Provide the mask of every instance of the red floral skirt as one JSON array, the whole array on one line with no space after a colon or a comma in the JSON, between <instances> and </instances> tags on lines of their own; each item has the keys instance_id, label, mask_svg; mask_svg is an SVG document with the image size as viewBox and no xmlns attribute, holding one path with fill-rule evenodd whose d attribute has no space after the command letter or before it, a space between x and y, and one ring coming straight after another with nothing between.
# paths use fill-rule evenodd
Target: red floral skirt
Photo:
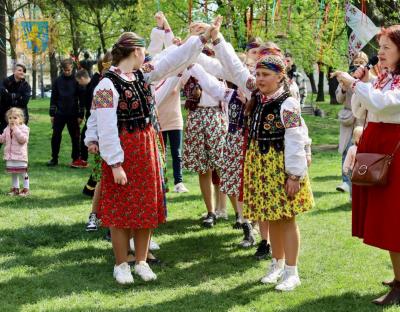
<instances>
[{"instance_id":1,"label":"red floral skirt","mask_svg":"<svg viewBox=\"0 0 400 312\"><path fill-rule=\"evenodd\" d=\"M361 186L353 185L352 204L352 234L357 237L362 238L366 244L394 252L400 252L400 237L399 233L400 225L400 152L398 150L389 170L388 184L384 186ZM400 139L400 124L376 123L370 122L365 130L357 152L381 153L384 154L391 154Z\"/></svg>"},{"instance_id":2,"label":"red floral skirt","mask_svg":"<svg viewBox=\"0 0 400 312\"><path fill-rule=\"evenodd\" d=\"M137 130L131 133L125 131L120 134L121 145L124 152L124 161L122 166L127 176L128 183L124 185L115 184L111 168L103 161L102 168L101 191L98 214L103 226L108 227L139 229L151 228L149 229L157 228L158 224L166 222L166 214L165 195L163 189L163 185L159 155L156 138L156 132L152 126L148 126L143 130Z\"/></svg>"}]
</instances>

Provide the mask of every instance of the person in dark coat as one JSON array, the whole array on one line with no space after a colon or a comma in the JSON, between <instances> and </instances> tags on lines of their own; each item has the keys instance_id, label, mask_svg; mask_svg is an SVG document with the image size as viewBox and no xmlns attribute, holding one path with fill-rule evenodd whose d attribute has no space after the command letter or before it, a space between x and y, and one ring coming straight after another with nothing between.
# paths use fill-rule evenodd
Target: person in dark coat
<instances>
[{"instance_id":1,"label":"person in dark coat","mask_svg":"<svg viewBox=\"0 0 400 312\"><path fill-rule=\"evenodd\" d=\"M58 160L63 130L66 124L71 138L72 148L71 156L72 160L71 167L78 168L82 167L79 148L80 130L80 125L83 119L83 110L79 103L78 89L79 87L78 83L72 73L73 71L73 63L72 59L66 59L61 62L61 66L63 71L61 75L56 79L53 85L50 103L50 108L49 112L53 129L53 133L51 141L52 153L52 159L46 164L49 166L54 166L58 165Z\"/></svg>"},{"instance_id":2,"label":"person in dark coat","mask_svg":"<svg viewBox=\"0 0 400 312\"><path fill-rule=\"evenodd\" d=\"M22 109L24 113L25 119L25 124L28 124L29 119L28 110L27 106L31 96L31 87L25 79L26 69L25 65L18 63L15 65L14 74L4 79L0 91L1 96L0 107L0 133L6 128L7 124L5 117L6 112L11 108L16 107Z\"/></svg>"}]
</instances>

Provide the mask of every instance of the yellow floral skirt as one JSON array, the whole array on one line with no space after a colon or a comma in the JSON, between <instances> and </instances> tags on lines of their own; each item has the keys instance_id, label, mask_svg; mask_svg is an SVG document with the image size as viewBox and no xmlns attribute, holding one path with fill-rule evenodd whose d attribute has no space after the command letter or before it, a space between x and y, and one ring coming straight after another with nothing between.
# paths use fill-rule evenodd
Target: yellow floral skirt
<instances>
[{"instance_id":1,"label":"yellow floral skirt","mask_svg":"<svg viewBox=\"0 0 400 312\"><path fill-rule=\"evenodd\" d=\"M244 166L244 183L243 196L244 201L243 212L244 217L253 221L265 221L269 220L274 221L293 217L302 212L310 210L314 204L314 200L308 175L300 182L300 191L295 195L294 199L289 199L285 191L285 186L286 178L284 164L284 152L277 152L272 146L267 154L260 154L257 143L252 142L246 154Z\"/></svg>"}]
</instances>

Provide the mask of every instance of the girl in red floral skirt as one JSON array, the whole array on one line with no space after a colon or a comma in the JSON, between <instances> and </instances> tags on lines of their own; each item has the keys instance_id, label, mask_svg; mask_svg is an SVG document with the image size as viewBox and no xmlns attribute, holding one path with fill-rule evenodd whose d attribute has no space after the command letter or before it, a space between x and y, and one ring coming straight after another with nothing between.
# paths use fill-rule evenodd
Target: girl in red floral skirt
<instances>
[{"instance_id":1,"label":"girl in red floral skirt","mask_svg":"<svg viewBox=\"0 0 400 312\"><path fill-rule=\"evenodd\" d=\"M93 104L97 122L100 154L103 160L99 214L103 226L110 228L115 259L114 277L120 285L134 283L130 268L127 262L129 239L134 231L136 264L134 270L145 281L155 280L156 276L146 262L151 231L166 220L166 211L156 134L158 127L152 93L149 84L175 74L188 66L201 51L209 33L199 37L195 36L189 38L184 44L167 54L156 64L142 68L145 56L144 40L134 33L129 32L121 35L112 48L113 65L95 89Z\"/></svg>"}]
</instances>

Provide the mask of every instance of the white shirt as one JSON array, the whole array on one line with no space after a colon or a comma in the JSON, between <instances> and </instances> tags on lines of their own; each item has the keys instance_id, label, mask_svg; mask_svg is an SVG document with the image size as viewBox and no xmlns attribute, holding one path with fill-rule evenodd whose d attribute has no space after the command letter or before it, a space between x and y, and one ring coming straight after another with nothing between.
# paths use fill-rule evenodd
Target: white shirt
<instances>
[{"instance_id":1,"label":"white shirt","mask_svg":"<svg viewBox=\"0 0 400 312\"><path fill-rule=\"evenodd\" d=\"M367 120L373 122L395 123L396 124L400 123L400 75L394 75L390 74L382 74L386 77L380 85L382 86L377 86L378 78L370 82L363 82L359 81L355 83L353 90L354 92L351 103L353 112L356 117L364 120L367 109L368 111L368 115Z\"/></svg>"}]
</instances>

